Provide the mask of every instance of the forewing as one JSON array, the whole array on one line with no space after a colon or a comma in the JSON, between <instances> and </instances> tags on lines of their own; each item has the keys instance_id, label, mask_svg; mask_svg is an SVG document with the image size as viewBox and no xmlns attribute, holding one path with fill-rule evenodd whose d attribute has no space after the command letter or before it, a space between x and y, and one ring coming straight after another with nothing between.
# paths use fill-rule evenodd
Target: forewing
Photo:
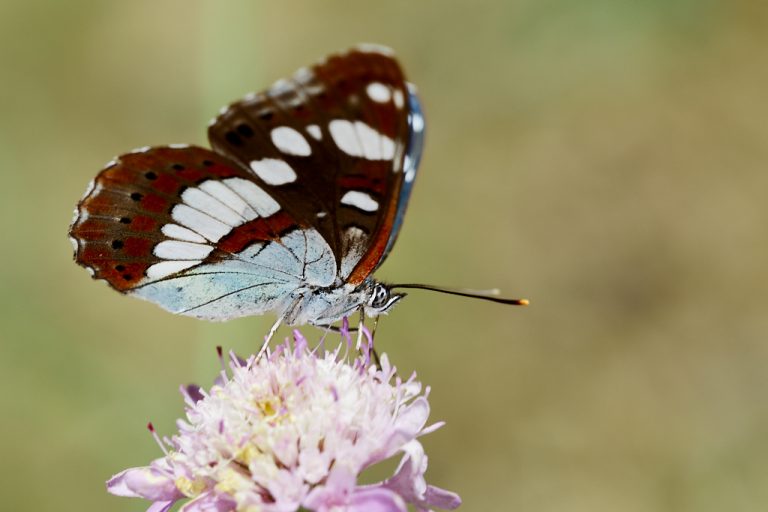
<instances>
[{"instance_id":1,"label":"forewing","mask_svg":"<svg viewBox=\"0 0 768 512\"><path fill-rule=\"evenodd\" d=\"M159 147L143 149L121 156L99 173L78 205L70 232L77 262L118 291L150 300L175 313L211 319L221 319L261 313L274 308L302 283L329 285L335 276L335 263L329 248L311 237L321 240L315 231L302 225L252 180L251 173L222 155L197 147Z\"/></svg>"},{"instance_id":2,"label":"forewing","mask_svg":"<svg viewBox=\"0 0 768 512\"><path fill-rule=\"evenodd\" d=\"M213 148L252 171L254 180L279 202L298 222L316 229L332 248L341 278L354 285L363 281L382 260L396 233L397 217L401 219L407 194L402 194L405 178L404 163L411 136L408 119L411 111L411 94L400 67L388 49L376 46L361 46L339 55L333 55L317 65L299 70L290 80L280 80L265 92L251 95L229 106L212 123L209 129L209 138Z\"/></svg>"}]
</instances>

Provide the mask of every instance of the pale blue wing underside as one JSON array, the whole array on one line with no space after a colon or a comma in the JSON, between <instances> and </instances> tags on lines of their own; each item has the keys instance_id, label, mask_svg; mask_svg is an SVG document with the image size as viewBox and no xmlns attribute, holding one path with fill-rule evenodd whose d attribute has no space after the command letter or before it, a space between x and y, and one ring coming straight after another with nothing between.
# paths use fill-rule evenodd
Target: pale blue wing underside
<instances>
[{"instance_id":1,"label":"pale blue wing underside","mask_svg":"<svg viewBox=\"0 0 768 512\"><path fill-rule=\"evenodd\" d=\"M170 312L210 320L224 320L244 316L257 315L272 311L280 312L289 307L298 293L307 286L320 287L330 286L336 279L336 263L330 248L321 236L314 229L297 229L278 241L253 244L240 253L233 255L228 259L197 266L185 272L141 286L130 292L134 296L156 303Z\"/></svg>"}]
</instances>

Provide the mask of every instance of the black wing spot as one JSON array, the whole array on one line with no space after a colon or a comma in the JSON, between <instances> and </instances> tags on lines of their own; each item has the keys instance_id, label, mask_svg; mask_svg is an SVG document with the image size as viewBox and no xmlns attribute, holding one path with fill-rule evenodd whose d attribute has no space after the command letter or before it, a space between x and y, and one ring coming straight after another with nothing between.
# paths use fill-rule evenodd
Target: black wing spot
<instances>
[{"instance_id":1,"label":"black wing spot","mask_svg":"<svg viewBox=\"0 0 768 512\"><path fill-rule=\"evenodd\" d=\"M254 133L250 126L244 123L237 125L237 132L241 135L247 138L253 137Z\"/></svg>"},{"instance_id":2,"label":"black wing spot","mask_svg":"<svg viewBox=\"0 0 768 512\"><path fill-rule=\"evenodd\" d=\"M233 131L230 131L225 134L225 138L227 142L234 146L241 146L243 145L243 141L238 134Z\"/></svg>"},{"instance_id":3,"label":"black wing spot","mask_svg":"<svg viewBox=\"0 0 768 512\"><path fill-rule=\"evenodd\" d=\"M132 200L137 202L141 200L143 197L143 195L141 193L135 192L130 195L130 196Z\"/></svg>"},{"instance_id":4,"label":"black wing spot","mask_svg":"<svg viewBox=\"0 0 768 512\"><path fill-rule=\"evenodd\" d=\"M130 274L123 274L123 276L122 276L124 280L129 281L133 279L133 276Z\"/></svg>"},{"instance_id":5,"label":"black wing spot","mask_svg":"<svg viewBox=\"0 0 768 512\"><path fill-rule=\"evenodd\" d=\"M268 110L264 111L259 114L259 118L265 121L267 121L271 120L273 116L273 112Z\"/></svg>"},{"instance_id":6,"label":"black wing spot","mask_svg":"<svg viewBox=\"0 0 768 512\"><path fill-rule=\"evenodd\" d=\"M126 267L124 265L120 264L119 264L115 266L115 271L116 269L119 273L120 272L124 271Z\"/></svg>"},{"instance_id":7,"label":"black wing spot","mask_svg":"<svg viewBox=\"0 0 768 512\"><path fill-rule=\"evenodd\" d=\"M121 223L126 224L130 224L132 221L132 219L128 217L121 217L119 221Z\"/></svg>"},{"instance_id":8,"label":"black wing spot","mask_svg":"<svg viewBox=\"0 0 768 512\"><path fill-rule=\"evenodd\" d=\"M185 166L181 164L177 163L172 165L172 168L177 171L181 171L185 169Z\"/></svg>"},{"instance_id":9,"label":"black wing spot","mask_svg":"<svg viewBox=\"0 0 768 512\"><path fill-rule=\"evenodd\" d=\"M113 240L111 244L111 247L116 250L122 249L124 245L124 242L121 240Z\"/></svg>"},{"instance_id":10,"label":"black wing spot","mask_svg":"<svg viewBox=\"0 0 768 512\"><path fill-rule=\"evenodd\" d=\"M153 180L157 179L157 174L151 171L145 173L145 178L149 180Z\"/></svg>"},{"instance_id":11,"label":"black wing spot","mask_svg":"<svg viewBox=\"0 0 768 512\"><path fill-rule=\"evenodd\" d=\"M206 167L210 167L214 165L214 162L213 162L209 160L204 160L202 163L202 165Z\"/></svg>"}]
</instances>

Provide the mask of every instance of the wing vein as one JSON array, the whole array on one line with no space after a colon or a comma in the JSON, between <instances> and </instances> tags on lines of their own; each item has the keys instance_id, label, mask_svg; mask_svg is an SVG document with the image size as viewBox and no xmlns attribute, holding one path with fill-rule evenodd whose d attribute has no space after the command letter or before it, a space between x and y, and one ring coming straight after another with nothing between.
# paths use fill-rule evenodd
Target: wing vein
<instances>
[{"instance_id":1,"label":"wing vein","mask_svg":"<svg viewBox=\"0 0 768 512\"><path fill-rule=\"evenodd\" d=\"M264 283L259 283L240 288L219 296L207 301L197 305L178 312L178 314L184 314L200 308L218 301L227 297L247 290L252 289L271 284L274 284L274 282L266 282Z\"/></svg>"}]
</instances>

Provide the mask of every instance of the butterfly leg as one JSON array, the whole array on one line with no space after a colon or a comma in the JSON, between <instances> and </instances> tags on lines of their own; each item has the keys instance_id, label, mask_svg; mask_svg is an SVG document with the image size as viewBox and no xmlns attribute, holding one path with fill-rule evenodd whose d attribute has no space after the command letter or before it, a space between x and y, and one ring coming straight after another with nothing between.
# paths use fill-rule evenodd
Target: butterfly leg
<instances>
[{"instance_id":1,"label":"butterfly leg","mask_svg":"<svg viewBox=\"0 0 768 512\"><path fill-rule=\"evenodd\" d=\"M271 328L262 345L257 355L256 360L259 360L266 351L272 338L283 321L285 316L281 314Z\"/></svg>"},{"instance_id":2,"label":"butterfly leg","mask_svg":"<svg viewBox=\"0 0 768 512\"><path fill-rule=\"evenodd\" d=\"M371 332L371 338L373 341L371 349L372 355L376 365L378 369L381 369L380 359L375 346L375 332L376 332L379 320L379 315L374 318L374 323Z\"/></svg>"},{"instance_id":3,"label":"butterfly leg","mask_svg":"<svg viewBox=\"0 0 768 512\"><path fill-rule=\"evenodd\" d=\"M371 331L371 335L372 339L375 338L375 334L378 326L379 320L379 316L375 316L374 318L374 322L373 327Z\"/></svg>"},{"instance_id":4,"label":"butterfly leg","mask_svg":"<svg viewBox=\"0 0 768 512\"><path fill-rule=\"evenodd\" d=\"M320 329L324 329L324 330L336 333L342 333L342 328L329 324L322 324L312 323L311 325ZM357 332L359 328L355 327L350 327L347 332Z\"/></svg>"},{"instance_id":5,"label":"butterfly leg","mask_svg":"<svg viewBox=\"0 0 768 512\"><path fill-rule=\"evenodd\" d=\"M364 332L363 331L365 316L363 308L359 308L359 322L357 332L356 348L359 352L361 350Z\"/></svg>"},{"instance_id":6,"label":"butterfly leg","mask_svg":"<svg viewBox=\"0 0 768 512\"><path fill-rule=\"evenodd\" d=\"M362 346L363 337L365 332L364 329L364 321L365 317L363 309L361 307L360 314L359 325L357 329L357 336L356 349L363 355L365 355ZM369 332L370 340L370 354L373 358L378 369L381 369L380 359L376 350L374 342L374 336L378 322L378 315L374 320L373 330Z\"/></svg>"}]
</instances>

